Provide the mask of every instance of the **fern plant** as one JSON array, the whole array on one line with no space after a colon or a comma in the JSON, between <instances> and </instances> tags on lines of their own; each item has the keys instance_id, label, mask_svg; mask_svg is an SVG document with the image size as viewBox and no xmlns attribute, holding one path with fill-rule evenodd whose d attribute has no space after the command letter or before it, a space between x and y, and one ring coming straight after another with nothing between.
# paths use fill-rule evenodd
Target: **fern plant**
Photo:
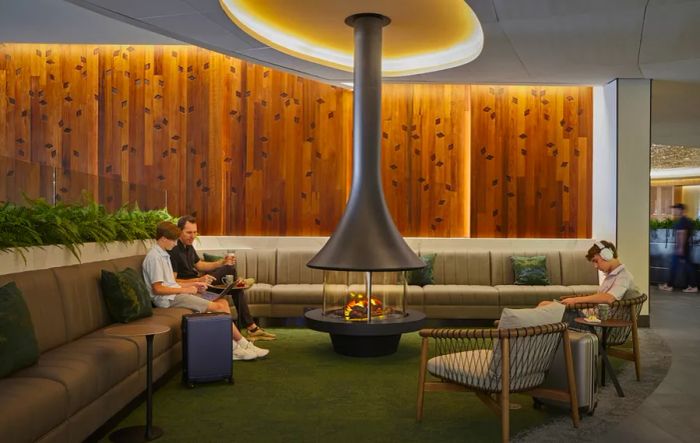
<instances>
[{"instance_id":1,"label":"fern plant","mask_svg":"<svg viewBox=\"0 0 700 443\"><path fill-rule=\"evenodd\" d=\"M24 253L31 246L56 245L66 248L80 261L80 246L86 242L106 243L116 241L128 242L154 238L156 224L162 221L174 221L166 209L141 211L136 204L131 210L126 204L114 213L109 213L104 206L95 202L88 194L84 194L80 203L59 203L52 205L41 199L30 199L25 197L27 205L21 206L10 203L0 203L0 225L4 232L0 239L0 251L7 251L13 248L26 260Z\"/></svg>"}]
</instances>

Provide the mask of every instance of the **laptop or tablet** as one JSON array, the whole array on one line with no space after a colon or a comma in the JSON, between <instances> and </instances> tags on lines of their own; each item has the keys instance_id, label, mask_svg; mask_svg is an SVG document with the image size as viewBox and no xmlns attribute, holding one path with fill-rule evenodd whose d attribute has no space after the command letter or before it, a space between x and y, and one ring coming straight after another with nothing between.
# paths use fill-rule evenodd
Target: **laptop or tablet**
<instances>
[{"instance_id":1,"label":"laptop or tablet","mask_svg":"<svg viewBox=\"0 0 700 443\"><path fill-rule=\"evenodd\" d=\"M235 284L235 283L236 282L228 284L220 293L217 293L212 291L208 291L208 290L201 294L201 297L207 300L212 301L213 301L220 298L225 296L226 295L234 288Z\"/></svg>"}]
</instances>

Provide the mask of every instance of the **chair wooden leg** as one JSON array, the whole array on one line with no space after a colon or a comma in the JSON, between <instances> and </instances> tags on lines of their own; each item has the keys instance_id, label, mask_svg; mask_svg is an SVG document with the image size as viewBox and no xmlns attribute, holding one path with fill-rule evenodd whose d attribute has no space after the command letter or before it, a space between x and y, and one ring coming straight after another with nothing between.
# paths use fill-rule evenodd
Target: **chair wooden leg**
<instances>
[{"instance_id":1,"label":"chair wooden leg","mask_svg":"<svg viewBox=\"0 0 700 443\"><path fill-rule=\"evenodd\" d=\"M635 312L633 311L631 316L632 322L632 332L633 350L635 369L636 377L637 381L641 381L641 373L640 352L639 347L638 336L637 317Z\"/></svg>"},{"instance_id":2,"label":"chair wooden leg","mask_svg":"<svg viewBox=\"0 0 700 443\"><path fill-rule=\"evenodd\" d=\"M418 388L417 403L416 420L421 422L423 415L423 409L425 386L425 381L427 369L427 362L429 342L427 336L422 338L419 372Z\"/></svg>"},{"instance_id":3,"label":"chair wooden leg","mask_svg":"<svg viewBox=\"0 0 700 443\"><path fill-rule=\"evenodd\" d=\"M502 359L501 368L501 380L502 384L501 388L501 418L502 438L502 442L507 443L509 439L510 392L509 393L510 376L509 371L510 367L509 344L509 340L507 337L501 340L501 354Z\"/></svg>"},{"instance_id":4,"label":"chair wooden leg","mask_svg":"<svg viewBox=\"0 0 700 443\"><path fill-rule=\"evenodd\" d=\"M565 363L567 375L568 386L571 414L574 428L578 428L580 419L578 407L577 388L575 380L575 375L571 350L571 345L568 330L563 330L563 339Z\"/></svg>"}]
</instances>

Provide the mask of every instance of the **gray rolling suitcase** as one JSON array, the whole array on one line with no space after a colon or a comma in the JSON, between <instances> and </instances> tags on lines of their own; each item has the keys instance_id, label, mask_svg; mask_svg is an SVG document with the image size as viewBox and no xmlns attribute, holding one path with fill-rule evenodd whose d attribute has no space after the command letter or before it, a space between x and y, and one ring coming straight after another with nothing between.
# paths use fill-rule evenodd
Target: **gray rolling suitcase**
<instances>
[{"instance_id":1,"label":"gray rolling suitcase","mask_svg":"<svg viewBox=\"0 0 700 443\"><path fill-rule=\"evenodd\" d=\"M598 374L599 364L598 337L594 334L569 330L577 391L578 402L580 412L592 415L597 405L598 399ZM563 353L563 345L560 344L549 372L542 387L544 388L567 389L566 368ZM569 409L569 402L562 402L546 399L535 399L535 405L546 404Z\"/></svg>"}]
</instances>

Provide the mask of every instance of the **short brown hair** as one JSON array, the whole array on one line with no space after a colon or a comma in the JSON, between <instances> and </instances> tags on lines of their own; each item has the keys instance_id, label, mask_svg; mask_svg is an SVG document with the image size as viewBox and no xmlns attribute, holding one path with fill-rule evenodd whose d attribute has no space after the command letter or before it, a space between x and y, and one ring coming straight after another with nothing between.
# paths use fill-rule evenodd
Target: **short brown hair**
<instances>
[{"instance_id":1,"label":"short brown hair","mask_svg":"<svg viewBox=\"0 0 700 443\"><path fill-rule=\"evenodd\" d=\"M159 222L156 228L156 240L164 237L170 240L177 240L180 235L180 229L176 225L171 222L167 221Z\"/></svg>"},{"instance_id":2,"label":"short brown hair","mask_svg":"<svg viewBox=\"0 0 700 443\"><path fill-rule=\"evenodd\" d=\"M604 240L602 240L593 245L588 251L586 255L587 261L591 261L595 255L600 254L601 250L606 248L611 250L613 253L613 258L618 258L617 251L615 245L611 242ZM602 244L605 247L601 249L598 243Z\"/></svg>"},{"instance_id":3,"label":"short brown hair","mask_svg":"<svg viewBox=\"0 0 700 443\"><path fill-rule=\"evenodd\" d=\"M190 215L186 215L179 218L177 225L179 229L184 229L184 228L187 222L188 223L196 224L196 219L194 216Z\"/></svg>"}]
</instances>

